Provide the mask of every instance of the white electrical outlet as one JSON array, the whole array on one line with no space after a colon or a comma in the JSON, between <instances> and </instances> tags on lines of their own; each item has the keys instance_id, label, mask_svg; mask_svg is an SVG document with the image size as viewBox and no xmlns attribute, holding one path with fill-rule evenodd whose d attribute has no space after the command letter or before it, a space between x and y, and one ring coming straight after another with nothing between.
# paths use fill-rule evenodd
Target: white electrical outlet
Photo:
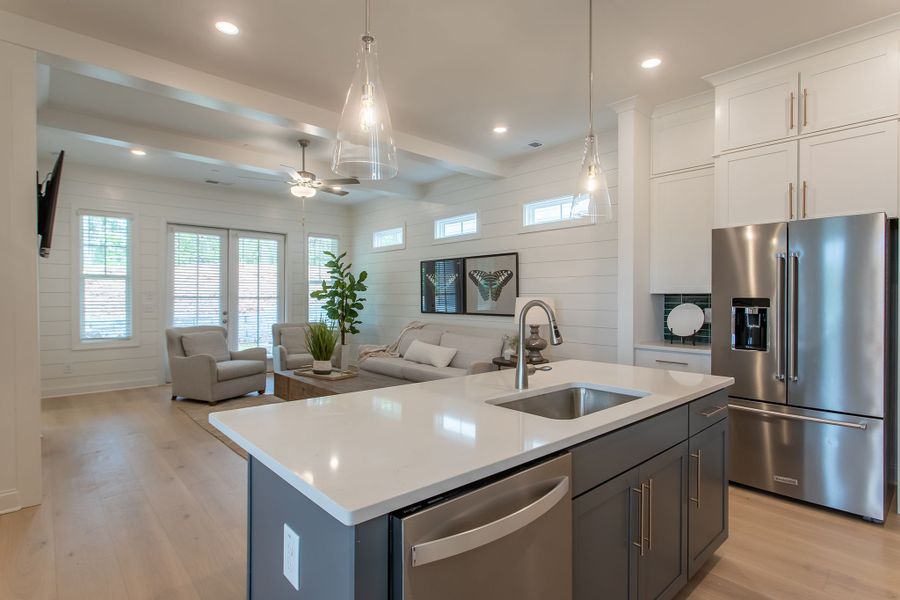
<instances>
[{"instance_id":1,"label":"white electrical outlet","mask_svg":"<svg viewBox=\"0 0 900 600\"><path fill-rule=\"evenodd\" d=\"M296 590L300 590L300 540L298 534L291 529L287 524L284 524L283 566L283 572L284 576Z\"/></svg>"}]
</instances>

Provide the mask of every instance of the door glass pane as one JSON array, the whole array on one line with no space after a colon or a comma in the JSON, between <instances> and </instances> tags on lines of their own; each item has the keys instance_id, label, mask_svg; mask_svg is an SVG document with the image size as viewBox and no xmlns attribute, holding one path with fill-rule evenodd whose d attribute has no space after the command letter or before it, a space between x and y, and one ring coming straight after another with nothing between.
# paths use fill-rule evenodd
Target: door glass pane
<instances>
[{"instance_id":1,"label":"door glass pane","mask_svg":"<svg viewBox=\"0 0 900 600\"><path fill-rule=\"evenodd\" d=\"M242 234L237 238L237 279L238 299L237 350L255 347L265 347L271 353L272 341L272 325L280 320L281 258L281 245L280 240L267 237L254 237Z\"/></svg>"},{"instance_id":2,"label":"door glass pane","mask_svg":"<svg viewBox=\"0 0 900 600\"><path fill-rule=\"evenodd\" d=\"M223 311L223 236L216 233L203 233L188 230L172 232L172 255L173 259L172 280L172 326L179 327L206 325L222 325Z\"/></svg>"},{"instance_id":3,"label":"door glass pane","mask_svg":"<svg viewBox=\"0 0 900 600\"><path fill-rule=\"evenodd\" d=\"M310 292L321 290L323 281L327 281L331 278L325 265L330 259L324 255L325 250L334 254L338 254L338 238L326 236L315 236L311 235L308 239L308 288ZM323 307L325 300L317 300L310 297L309 302L308 318L309 322L323 322L327 320L327 315Z\"/></svg>"}]
</instances>

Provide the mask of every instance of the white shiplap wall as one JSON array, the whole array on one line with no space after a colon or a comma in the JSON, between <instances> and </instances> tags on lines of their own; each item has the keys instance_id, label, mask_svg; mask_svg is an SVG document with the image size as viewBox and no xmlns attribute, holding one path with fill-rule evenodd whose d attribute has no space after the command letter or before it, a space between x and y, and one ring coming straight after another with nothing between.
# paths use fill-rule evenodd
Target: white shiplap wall
<instances>
[{"instance_id":1,"label":"white shiplap wall","mask_svg":"<svg viewBox=\"0 0 900 600\"><path fill-rule=\"evenodd\" d=\"M617 222L536 232L521 233L521 202L572 194L582 154L581 142L538 151L512 168L510 176L499 180L487 180L465 175L454 176L436 184L422 200L380 199L353 207L353 242L351 249L355 271L363 269L369 272L368 301L361 317L364 323L354 343L388 343L411 319L513 330L513 318L457 315L424 315L420 313L419 268L420 260L519 251L520 294L553 296L565 344L546 352L555 358L580 358L614 362L616 358L617 272ZM481 238L450 243L433 242L433 219L474 211L479 211ZM386 252L371 251L372 230L405 224L407 228L406 249ZM616 132L601 133L601 161L608 174L615 209L617 193Z\"/></svg>"},{"instance_id":2,"label":"white shiplap wall","mask_svg":"<svg viewBox=\"0 0 900 600\"><path fill-rule=\"evenodd\" d=\"M286 307L288 319L306 320L307 301L305 236L301 223L300 200L287 196L266 196L200 184L193 184L80 165L67 162L63 178L50 257L40 260L40 314L41 388L43 397L160 384L164 377L164 330L166 326L167 248L167 224L172 223L282 233L286 235ZM74 267L72 261L76 249L72 244L74 213L81 208L127 212L134 215L136 239L135 269L138 347L110 349L73 349L72 332ZM349 208L312 199L306 205L307 232L338 235L344 246L350 240Z\"/></svg>"}]
</instances>

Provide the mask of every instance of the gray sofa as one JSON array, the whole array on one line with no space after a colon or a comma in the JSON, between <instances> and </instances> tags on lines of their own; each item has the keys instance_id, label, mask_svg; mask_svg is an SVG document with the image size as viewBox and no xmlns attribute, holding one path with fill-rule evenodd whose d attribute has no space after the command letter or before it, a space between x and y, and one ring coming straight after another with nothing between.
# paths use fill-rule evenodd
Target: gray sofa
<instances>
[{"instance_id":1,"label":"gray sofa","mask_svg":"<svg viewBox=\"0 0 900 600\"><path fill-rule=\"evenodd\" d=\"M182 397L214 403L221 400L241 396L254 391L264 394L266 386L267 357L265 348L254 348L232 352L227 349L226 328L215 325L166 329L167 350L172 382L172 398Z\"/></svg>"},{"instance_id":2,"label":"gray sofa","mask_svg":"<svg viewBox=\"0 0 900 600\"><path fill-rule=\"evenodd\" d=\"M273 367L275 371L293 370L312 365L313 357L309 354L306 346L305 335L310 323L276 323L272 325L273 339ZM332 358L332 364L337 367L340 362L340 346L336 345Z\"/></svg>"},{"instance_id":3,"label":"gray sofa","mask_svg":"<svg viewBox=\"0 0 900 600\"><path fill-rule=\"evenodd\" d=\"M491 359L499 356L502 350L504 331L500 330L437 324L429 324L422 328L409 330L401 337L399 345L399 357L374 356L359 359L359 369L410 381L416 382L455 377L491 371L495 369ZM458 350L449 366L442 368L406 360L404 356L410 345L417 339L429 344L455 348ZM371 345L361 345L359 349L360 355L378 347Z\"/></svg>"}]
</instances>

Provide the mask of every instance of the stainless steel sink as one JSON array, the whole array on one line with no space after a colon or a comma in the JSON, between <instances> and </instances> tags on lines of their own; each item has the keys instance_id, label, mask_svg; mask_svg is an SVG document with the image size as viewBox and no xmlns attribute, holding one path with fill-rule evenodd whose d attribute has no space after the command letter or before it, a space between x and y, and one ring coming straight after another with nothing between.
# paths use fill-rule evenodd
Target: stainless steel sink
<instances>
[{"instance_id":1,"label":"stainless steel sink","mask_svg":"<svg viewBox=\"0 0 900 600\"><path fill-rule=\"evenodd\" d=\"M645 396L579 387L575 387L500 403L496 405L506 408L553 419L568 420L577 418L629 402Z\"/></svg>"}]
</instances>

